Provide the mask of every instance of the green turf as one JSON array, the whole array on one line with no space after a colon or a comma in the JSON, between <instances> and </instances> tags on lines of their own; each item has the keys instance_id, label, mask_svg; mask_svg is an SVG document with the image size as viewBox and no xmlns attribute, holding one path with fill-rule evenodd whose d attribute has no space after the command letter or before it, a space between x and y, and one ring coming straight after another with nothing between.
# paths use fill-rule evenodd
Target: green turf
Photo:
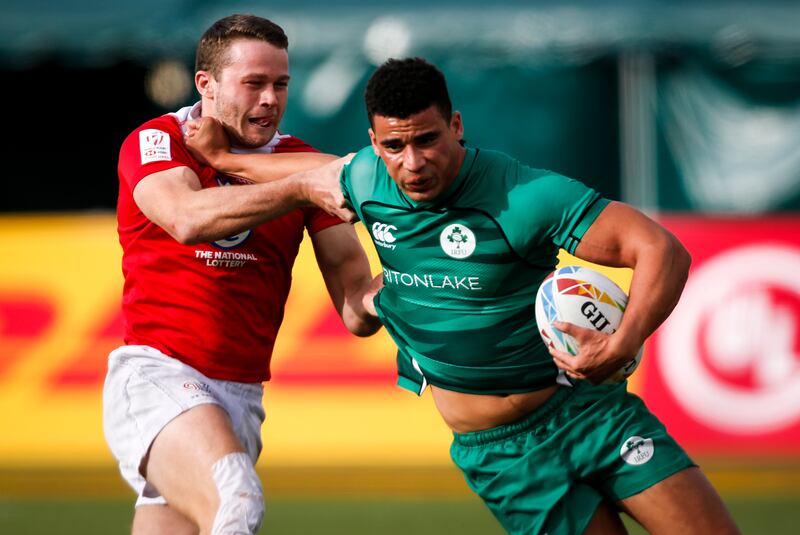
<instances>
[{"instance_id":1,"label":"green turf","mask_svg":"<svg viewBox=\"0 0 800 535\"><path fill-rule=\"evenodd\" d=\"M451 529L460 535L482 534L489 535L503 533L490 514L476 499L440 499L423 501L404 499L360 499L350 498L343 500L321 499L270 499L261 534L280 535L336 534L363 535L430 535L446 533ZM29 500L0 501L0 535L103 535L124 534L128 532L132 510L131 502L111 501Z\"/></svg>"},{"instance_id":2,"label":"green turf","mask_svg":"<svg viewBox=\"0 0 800 535\"><path fill-rule=\"evenodd\" d=\"M441 499L391 499L371 498L363 499L282 498L270 500L262 534L279 535L336 534L359 535L502 535L502 531L477 498ZM130 501L110 500L0 500L0 535L111 535L128 533L132 506ZM737 497L726 500L743 532L748 535L795 535L798 531L798 514L800 498L748 499ZM645 533L639 527L627 523L632 535Z\"/></svg>"}]
</instances>

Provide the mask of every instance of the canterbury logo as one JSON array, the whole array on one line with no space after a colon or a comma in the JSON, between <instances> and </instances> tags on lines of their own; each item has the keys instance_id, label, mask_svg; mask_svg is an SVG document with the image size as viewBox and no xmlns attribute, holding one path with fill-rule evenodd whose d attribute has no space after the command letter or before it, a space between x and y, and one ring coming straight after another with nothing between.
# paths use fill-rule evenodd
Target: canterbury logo
<instances>
[{"instance_id":1,"label":"canterbury logo","mask_svg":"<svg viewBox=\"0 0 800 535\"><path fill-rule=\"evenodd\" d=\"M397 246L391 245L396 241L396 237L392 233L392 231L397 231L397 227L376 221L371 227L372 233L377 245L393 249Z\"/></svg>"}]
</instances>

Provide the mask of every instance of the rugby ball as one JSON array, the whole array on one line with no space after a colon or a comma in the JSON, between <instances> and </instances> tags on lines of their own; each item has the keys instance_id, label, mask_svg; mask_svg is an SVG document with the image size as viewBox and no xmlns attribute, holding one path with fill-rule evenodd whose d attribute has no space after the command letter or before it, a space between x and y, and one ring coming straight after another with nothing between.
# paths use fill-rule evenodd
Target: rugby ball
<instances>
[{"instance_id":1,"label":"rugby ball","mask_svg":"<svg viewBox=\"0 0 800 535\"><path fill-rule=\"evenodd\" d=\"M611 334L619 328L628 299L624 291L605 275L584 266L565 266L551 273L542 283L538 290L535 303L535 316L540 335L547 346L574 355L578 353L578 345L572 336L566 334L553 327L553 321L561 321ZM642 355L642 347L637 355L604 382L619 382L630 376L638 366Z\"/></svg>"}]
</instances>

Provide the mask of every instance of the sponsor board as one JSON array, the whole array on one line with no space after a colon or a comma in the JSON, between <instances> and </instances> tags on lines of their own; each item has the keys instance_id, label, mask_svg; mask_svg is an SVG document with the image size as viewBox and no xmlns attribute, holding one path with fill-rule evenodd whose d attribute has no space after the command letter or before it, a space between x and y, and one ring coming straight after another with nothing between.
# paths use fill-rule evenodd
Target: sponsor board
<instances>
[{"instance_id":1,"label":"sponsor board","mask_svg":"<svg viewBox=\"0 0 800 535\"><path fill-rule=\"evenodd\" d=\"M108 353L122 343L122 318L119 312L122 280L119 248L114 215L0 217L0 412L4 429L14 429L0 440L0 466L110 465L113 461L103 439L101 395ZM263 431L265 447L261 462L284 465L387 464L410 465L448 465L451 435L440 419L428 395L420 399L395 386L395 347L385 332L369 338L356 338L346 331L331 305L309 241L304 239L293 274L294 282L272 361L273 380L265 388L266 422ZM366 229L359 225L357 229L376 273L382 270ZM604 270L626 289L630 275L624 270ZM222 250L211 253L216 260L243 261ZM379 229L386 243L393 239L389 226ZM566 263L576 263L576 259L566 256Z\"/></svg>"},{"instance_id":2,"label":"sponsor board","mask_svg":"<svg viewBox=\"0 0 800 535\"><path fill-rule=\"evenodd\" d=\"M687 247L693 255L693 266L681 300L667 321L649 341L649 371L643 376L643 393L646 403L664 422L671 433L692 452L719 454L753 454L770 453L796 456L800 446L800 218L785 217L743 220L673 217L662 221Z\"/></svg>"}]
</instances>

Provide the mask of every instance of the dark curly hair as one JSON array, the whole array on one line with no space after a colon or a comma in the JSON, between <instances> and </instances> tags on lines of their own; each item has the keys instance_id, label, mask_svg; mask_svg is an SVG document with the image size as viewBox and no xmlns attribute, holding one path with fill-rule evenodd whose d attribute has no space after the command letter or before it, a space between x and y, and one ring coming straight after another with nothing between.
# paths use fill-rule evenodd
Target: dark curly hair
<instances>
[{"instance_id":1,"label":"dark curly hair","mask_svg":"<svg viewBox=\"0 0 800 535\"><path fill-rule=\"evenodd\" d=\"M287 36L282 28L268 19L248 14L235 14L223 18L217 21L208 28L201 37L197 48L195 69L211 72L217 78L220 72L228 63L228 50L231 43L238 39L251 39L263 41L281 49L287 49L289 44Z\"/></svg>"},{"instance_id":2,"label":"dark curly hair","mask_svg":"<svg viewBox=\"0 0 800 535\"><path fill-rule=\"evenodd\" d=\"M452 114L452 106L444 76L436 67L421 57L401 59L389 59L374 72L368 81L365 92L365 100L368 117L372 125L374 115L404 119L435 105L445 120L449 122Z\"/></svg>"}]
</instances>

